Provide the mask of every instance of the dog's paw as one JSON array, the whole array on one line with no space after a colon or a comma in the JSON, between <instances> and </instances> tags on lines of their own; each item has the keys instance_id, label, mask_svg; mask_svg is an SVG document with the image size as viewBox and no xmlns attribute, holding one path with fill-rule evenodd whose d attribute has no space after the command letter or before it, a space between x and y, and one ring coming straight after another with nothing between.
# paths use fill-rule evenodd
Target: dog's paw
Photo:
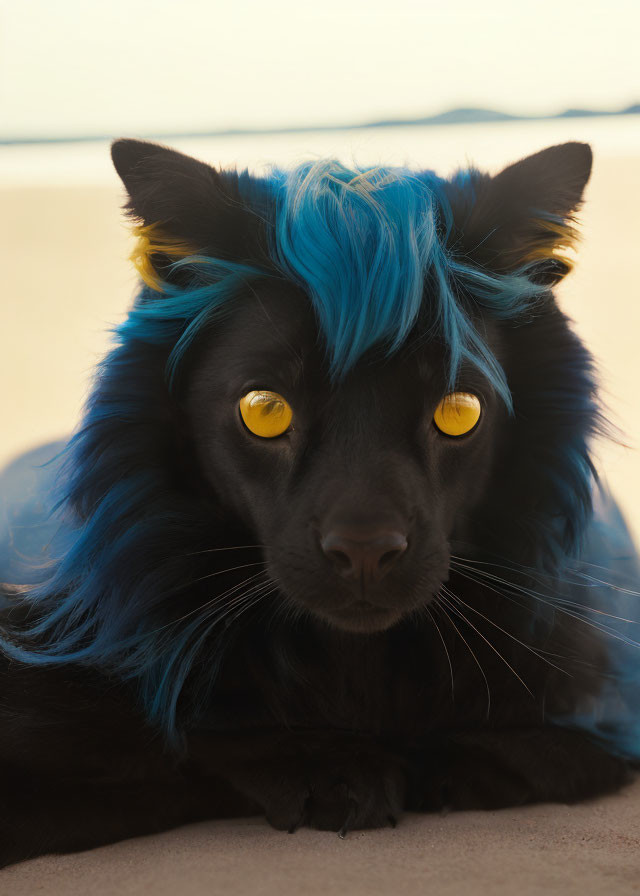
<instances>
[{"instance_id":1,"label":"dog's paw","mask_svg":"<svg viewBox=\"0 0 640 896\"><path fill-rule=\"evenodd\" d=\"M377 756L372 753L363 753L351 757L347 757L330 765L318 764L310 770L303 823L316 829L337 831L344 837L349 830L395 826L403 811L406 787L406 776L400 764L386 756Z\"/></svg>"},{"instance_id":2,"label":"dog's paw","mask_svg":"<svg viewBox=\"0 0 640 896\"><path fill-rule=\"evenodd\" d=\"M292 832L303 826L339 832L343 837L350 830L395 825L403 812L406 787L406 774L400 762L388 755L360 749L330 750L321 756L308 754L280 761L272 760L245 768L241 776L236 777L235 785L261 806L269 823L276 829Z\"/></svg>"}]
</instances>

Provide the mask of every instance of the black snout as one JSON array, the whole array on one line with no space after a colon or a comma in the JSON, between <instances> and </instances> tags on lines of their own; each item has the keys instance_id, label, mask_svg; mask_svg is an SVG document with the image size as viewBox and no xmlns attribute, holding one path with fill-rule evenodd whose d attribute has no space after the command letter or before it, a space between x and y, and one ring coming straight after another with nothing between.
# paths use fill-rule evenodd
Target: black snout
<instances>
[{"instance_id":1,"label":"black snout","mask_svg":"<svg viewBox=\"0 0 640 896\"><path fill-rule=\"evenodd\" d=\"M379 581L395 564L407 549L407 537L400 531L387 531L365 532L354 530L336 529L329 532L320 539L321 548L337 572L346 579L360 580L365 583Z\"/></svg>"}]
</instances>

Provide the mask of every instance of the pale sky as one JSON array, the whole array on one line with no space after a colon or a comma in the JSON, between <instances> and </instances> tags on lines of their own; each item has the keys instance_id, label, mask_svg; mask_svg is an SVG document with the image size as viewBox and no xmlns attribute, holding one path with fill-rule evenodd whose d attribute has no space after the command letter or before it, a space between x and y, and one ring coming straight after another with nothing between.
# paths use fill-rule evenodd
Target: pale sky
<instances>
[{"instance_id":1,"label":"pale sky","mask_svg":"<svg viewBox=\"0 0 640 896\"><path fill-rule=\"evenodd\" d=\"M614 108L640 101L639 0L473 0L324 0L316 4L287 0L0 0L0 137L88 134L137 134L293 124L351 123L384 117L427 115L456 105L478 105L525 113L557 111L569 106Z\"/></svg>"}]
</instances>

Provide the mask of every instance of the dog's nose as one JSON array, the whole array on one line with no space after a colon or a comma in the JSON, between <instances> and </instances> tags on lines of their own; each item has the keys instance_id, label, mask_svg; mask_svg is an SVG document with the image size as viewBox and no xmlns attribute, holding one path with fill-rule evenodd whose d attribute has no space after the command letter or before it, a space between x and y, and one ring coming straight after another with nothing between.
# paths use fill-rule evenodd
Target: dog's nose
<instances>
[{"instance_id":1,"label":"dog's nose","mask_svg":"<svg viewBox=\"0 0 640 896\"><path fill-rule=\"evenodd\" d=\"M321 537L320 544L324 553L341 576L347 579L361 580L365 583L379 581L395 564L407 549L407 537L400 531L378 531L371 533L334 529Z\"/></svg>"}]
</instances>

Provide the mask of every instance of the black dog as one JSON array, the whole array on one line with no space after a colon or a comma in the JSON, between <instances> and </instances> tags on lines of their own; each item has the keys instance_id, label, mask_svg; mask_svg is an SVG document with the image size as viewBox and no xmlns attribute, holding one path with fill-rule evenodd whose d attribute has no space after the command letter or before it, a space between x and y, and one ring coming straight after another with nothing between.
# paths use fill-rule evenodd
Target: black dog
<instances>
[{"instance_id":1,"label":"black dog","mask_svg":"<svg viewBox=\"0 0 640 896\"><path fill-rule=\"evenodd\" d=\"M629 760L638 754L638 702L629 671L637 661L618 606L623 565L635 576L633 549L614 505L598 488L588 444L601 427L592 360L555 303L551 288L569 269L560 249L573 240L572 220L591 170L591 152L581 143L549 148L490 177L473 170L450 179L393 169L350 171L333 161L259 177L221 171L153 144L122 140L113 146L114 163L129 193L129 212L139 223L136 259L144 284L99 373L80 428L54 468L60 492L52 566L6 588L0 685L1 855L4 864L49 851L80 849L202 818L262 812L279 829L303 825L338 830L394 824L404 810L510 806L538 800L573 801L613 790L629 779ZM4 579L15 582L19 533L45 541L42 505L48 486L38 481L35 496L12 501ZM4 476L19 491L16 470Z\"/></svg>"}]
</instances>

